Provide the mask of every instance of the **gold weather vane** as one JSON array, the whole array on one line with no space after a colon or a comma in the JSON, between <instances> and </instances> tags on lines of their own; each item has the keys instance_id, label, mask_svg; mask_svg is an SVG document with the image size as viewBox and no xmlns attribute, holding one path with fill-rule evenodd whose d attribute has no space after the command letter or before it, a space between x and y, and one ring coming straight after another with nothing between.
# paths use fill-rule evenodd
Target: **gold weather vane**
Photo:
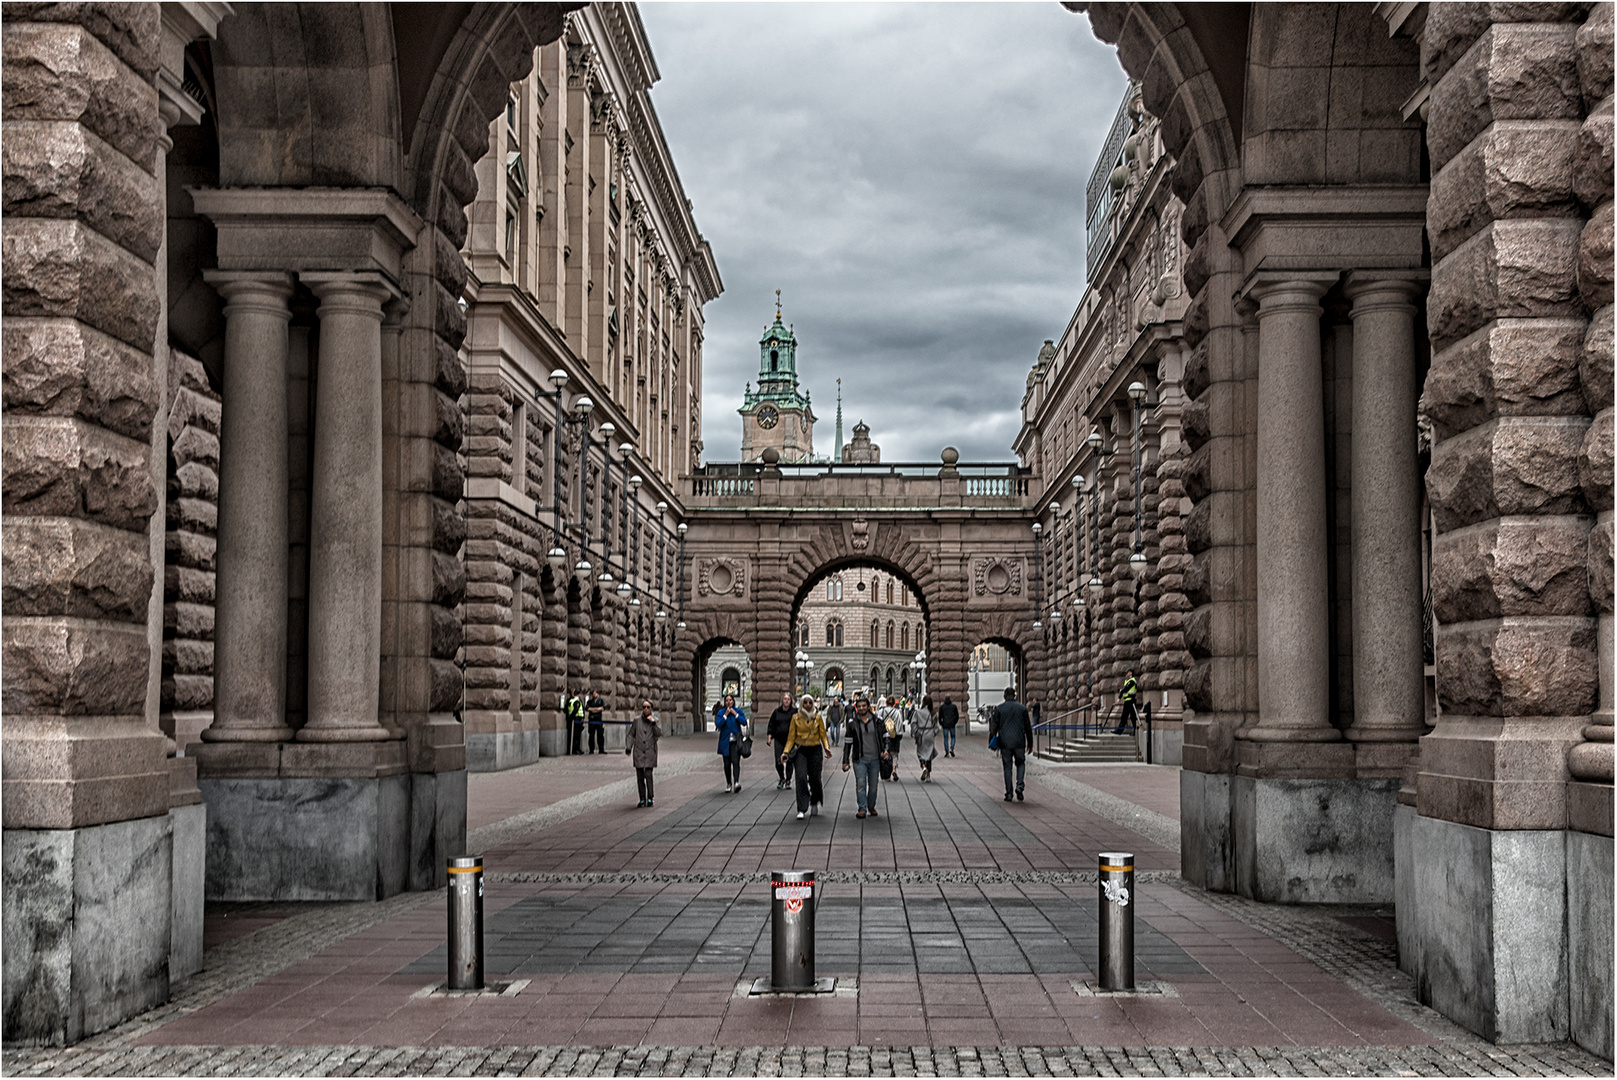
<instances>
[{"instance_id":1,"label":"gold weather vane","mask_svg":"<svg viewBox=\"0 0 1617 1080\"><path fill-rule=\"evenodd\" d=\"M781 290L777 289L775 292L777 304L776 321L778 322L781 317Z\"/></svg>"}]
</instances>

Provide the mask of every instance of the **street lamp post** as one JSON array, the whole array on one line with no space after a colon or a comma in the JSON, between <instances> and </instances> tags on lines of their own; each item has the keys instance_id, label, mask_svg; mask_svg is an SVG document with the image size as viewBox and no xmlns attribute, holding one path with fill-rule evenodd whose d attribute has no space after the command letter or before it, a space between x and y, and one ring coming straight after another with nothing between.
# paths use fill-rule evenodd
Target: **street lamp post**
<instances>
[{"instance_id":1,"label":"street lamp post","mask_svg":"<svg viewBox=\"0 0 1617 1080\"><path fill-rule=\"evenodd\" d=\"M798 675L797 692L799 696L806 693L814 666L813 662L804 651L798 650L795 655L795 664Z\"/></svg>"},{"instance_id":2,"label":"street lamp post","mask_svg":"<svg viewBox=\"0 0 1617 1080\"><path fill-rule=\"evenodd\" d=\"M919 696L924 698L926 693L925 685L926 675L926 652L922 650L917 652L914 659L910 664L910 669L916 673L918 692Z\"/></svg>"}]
</instances>

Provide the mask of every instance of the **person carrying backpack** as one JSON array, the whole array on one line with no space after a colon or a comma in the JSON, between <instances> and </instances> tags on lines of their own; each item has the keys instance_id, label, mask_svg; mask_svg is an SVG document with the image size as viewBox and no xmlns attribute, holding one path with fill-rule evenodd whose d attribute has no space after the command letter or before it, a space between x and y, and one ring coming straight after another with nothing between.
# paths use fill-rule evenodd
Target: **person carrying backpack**
<instances>
[{"instance_id":1,"label":"person carrying backpack","mask_svg":"<svg viewBox=\"0 0 1617 1080\"><path fill-rule=\"evenodd\" d=\"M878 713L887 734L890 755L884 762L883 779L897 782L900 778L898 768L901 745L906 729L904 718L897 706L897 697L889 697L886 704Z\"/></svg>"}]
</instances>

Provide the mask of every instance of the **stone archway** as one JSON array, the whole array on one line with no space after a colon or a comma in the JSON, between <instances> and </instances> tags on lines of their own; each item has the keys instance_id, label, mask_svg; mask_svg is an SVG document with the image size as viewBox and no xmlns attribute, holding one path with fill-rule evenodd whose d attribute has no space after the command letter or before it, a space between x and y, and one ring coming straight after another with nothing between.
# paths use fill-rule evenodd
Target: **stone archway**
<instances>
[{"instance_id":1,"label":"stone archway","mask_svg":"<svg viewBox=\"0 0 1617 1080\"><path fill-rule=\"evenodd\" d=\"M749 651L756 687L792 686L794 645L790 636L796 613L811 590L828 575L852 566L875 566L905 582L919 599L927 656L927 688L960 696L965 691L968 651L984 625L1016 645L1024 657L1040 656L1033 604L1036 564L1031 535L1021 513L996 510L875 510L853 515L843 512L799 509L788 513L714 508L698 510L688 519L686 583L688 629L675 637L676 664L692 664L703 645L717 637L737 641ZM885 658L876 666L864 661L851 676L853 685L863 684L872 665L878 668L883 690L888 666ZM866 627L850 625L854 634L863 634ZM894 693L901 684L895 667Z\"/></svg>"}]
</instances>

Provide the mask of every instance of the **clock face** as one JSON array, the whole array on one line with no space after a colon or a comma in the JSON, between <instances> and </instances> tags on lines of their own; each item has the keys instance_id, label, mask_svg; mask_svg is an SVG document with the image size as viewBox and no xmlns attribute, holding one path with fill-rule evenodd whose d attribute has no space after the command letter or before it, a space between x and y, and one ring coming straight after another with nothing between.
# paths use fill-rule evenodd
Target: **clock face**
<instances>
[{"instance_id":1,"label":"clock face","mask_svg":"<svg viewBox=\"0 0 1617 1080\"><path fill-rule=\"evenodd\" d=\"M757 412L757 420L760 427L767 430L772 429L778 424L780 418L777 410L772 406L766 405Z\"/></svg>"},{"instance_id":2,"label":"clock face","mask_svg":"<svg viewBox=\"0 0 1617 1080\"><path fill-rule=\"evenodd\" d=\"M806 414L801 416L800 417L800 430L806 434L809 430L810 425Z\"/></svg>"}]
</instances>

